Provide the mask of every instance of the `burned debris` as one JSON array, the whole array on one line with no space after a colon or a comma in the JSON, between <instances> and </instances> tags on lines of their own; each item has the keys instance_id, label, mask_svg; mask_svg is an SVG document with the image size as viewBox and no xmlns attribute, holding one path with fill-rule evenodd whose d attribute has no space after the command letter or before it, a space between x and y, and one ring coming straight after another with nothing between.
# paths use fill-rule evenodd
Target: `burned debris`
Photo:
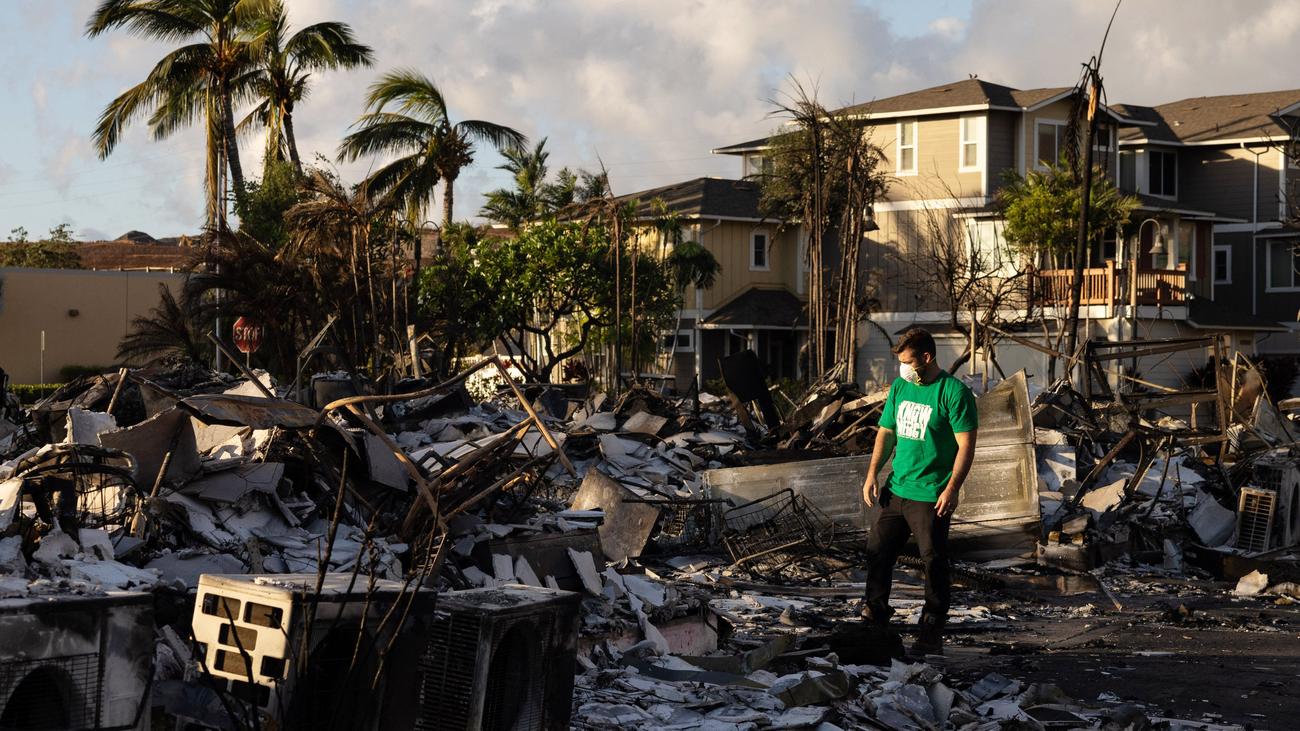
<instances>
[{"instance_id":1,"label":"burned debris","mask_svg":"<svg viewBox=\"0 0 1300 731\"><path fill-rule=\"evenodd\" d=\"M443 383L413 382L399 392L371 395L351 389L310 407L260 373L241 379L196 369L119 371L72 383L6 423L0 472L0 549L6 726L210 728L845 728L1138 727L1182 716L1155 700L1078 694L1050 682L1015 678L1017 666L977 659L1033 656L1008 628L1023 623L1128 615L1130 621L1197 622L1209 617L1184 599L1154 614L1133 609L1168 601L1168 585L1187 595L1286 605L1299 600L1300 468L1293 403L1272 404L1249 362L1218 359L1212 388L1188 392L1115 390L1111 362L1215 344L1182 339L1081 348L1082 388L1063 380L1040 389L1022 372L989 386L977 399L982 436L952 534L961 548L951 625L958 644L950 657L908 657L897 634L874 629L859 620L868 511L860 497L884 392L865 392L829 373L789 403L777 404L761 376L724 399L701 393L675 398L640 385L613 399L515 383L504 363L491 357ZM920 618L918 589L905 581L893 601L904 633ZM42 638L45 627L93 626L84 649ZM469 398L465 382L480 372L496 372L502 387L488 401ZM76 700L56 710L38 701L51 692ZM739 360L727 382L747 377ZM1041 644L1048 654L1074 640Z\"/></svg>"}]
</instances>

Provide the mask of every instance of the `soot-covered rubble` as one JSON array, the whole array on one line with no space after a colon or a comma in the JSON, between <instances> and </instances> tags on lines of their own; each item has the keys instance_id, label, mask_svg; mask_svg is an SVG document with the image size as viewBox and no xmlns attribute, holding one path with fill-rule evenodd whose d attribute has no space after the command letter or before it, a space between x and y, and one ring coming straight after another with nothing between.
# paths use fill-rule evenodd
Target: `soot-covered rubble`
<instances>
[{"instance_id":1,"label":"soot-covered rubble","mask_svg":"<svg viewBox=\"0 0 1300 731\"><path fill-rule=\"evenodd\" d=\"M1296 635L1294 626L1267 613L1300 599L1293 548L1300 539L1300 488L1294 404L1271 404L1250 364L1223 362L1216 387L1189 416L1172 404L1076 390L1065 380L1043 388L1023 375L975 387L992 434L956 520L960 561L947 657L907 657L897 633L869 630L858 617L867 516L859 491L884 396L827 377L787 404L729 378L729 395L670 398L639 385L614 398L515 383L501 362L489 358L448 383L400 382L381 395L344 396L326 404L304 405L265 376L237 379L196 368L123 371L75 381L0 427L0 602L28 602L149 593L154 599L155 645L146 649L153 683L143 699L157 727L241 728L299 722L242 694L240 683L218 682L193 621L203 575L305 577L314 612L327 576L342 576L356 602L388 585L400 594L449 593L523 585L579 594L570 715L535 727L717 729L796 728L1232 728L1220 712L1185 721L1199 707L1078 685L1077 677L1050 683L1036 659L1075 646L1106 647L1120 632L1216 625L1239 632ZM906 635L920 614L918 575L905 558L894 629ZM376 642L350 661L372 652L388 681L427 672ZM488 373L498 395L475 403L463 385ZM1178 650L1134 650L1151 662Z\"/></svg>"}]
</instances>

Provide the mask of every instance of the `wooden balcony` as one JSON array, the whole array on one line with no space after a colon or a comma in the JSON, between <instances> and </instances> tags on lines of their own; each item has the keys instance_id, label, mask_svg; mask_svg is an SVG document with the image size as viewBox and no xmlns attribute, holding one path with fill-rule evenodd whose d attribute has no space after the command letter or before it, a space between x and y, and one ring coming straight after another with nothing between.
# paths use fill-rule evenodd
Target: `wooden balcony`
<instances>
[{"instance_id":1,"label":"wooden balcony","mask_svg":"<svg viewBox=\"0 0 1300 731\"><path fill-rule=\"evenodd\" d=\"M1111 260L1104 267L1084 268L1081 305L1109 305L1129 303L1128 288L1130 274L1128 268L1120 268ZM1169 270L1139 269L1137 275L1137 305L1181 305L1187 302L1187 272L1183 269ZM1069 269L1035 270L1030 276L1031 300L1036 304L1055 306L1069 306L1073 271Z\"/></svg>"}]
</instances>

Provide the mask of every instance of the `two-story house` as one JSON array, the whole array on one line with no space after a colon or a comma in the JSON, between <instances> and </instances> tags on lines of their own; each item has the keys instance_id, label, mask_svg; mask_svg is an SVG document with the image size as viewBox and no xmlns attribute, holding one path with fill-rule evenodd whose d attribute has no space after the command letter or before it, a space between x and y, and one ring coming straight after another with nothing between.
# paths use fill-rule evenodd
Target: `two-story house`
<instances>
[{"instance_id":1,"label":"two-story house","mask_svg":"<svg viewBox=\"0 0 1300 731\"><path fill-rule=\"evenodd\" d=\"M1082 303L1083 338L1150 338L1232 331L1234 347L1247 351L1297 352L1295 324L1300 285L1294 262L1294 231L1279 224L1279 198L1295 176L1277 149L1300 102L1300 92L1200 99L1152 108L1129 105L1099 106L1094 157L1106 174L1139 199L1139 207L1125 231L1107 232L1089 250ZM860 333L859 380L886 381L896 368L880 329L896 333L916 323L934 330L946 363L965 347L960 335L948 325L951 315L932 283L919 279L907 260L925 256L935 232L961 239L995 267L1007 253L995 200L1008 171L1020 175L1060 158L1076 92L1070 87L1020 90L978 79L968 79L834 111L860 119L865 134L884 150L886 171L894 180L875 210L876 231L869 235L860 264L869 270L878 307ZM1044 312L1043 331L1024 335L1050 346L1067 303L1071 271L1048 262L1021 262L1033 266L1022 314ZM996 354L1004 370L1023 367L1033 373L1044 373L1046 355L1008 344ZM714 152L740 156L745 175L763 169L767 139L719 148ZM1177 363L1164 362L1157 380L1175 385L1204 360L1192 355Z\"/></svg>"},{"instance_id":2,"label":"two-story house","mask_svg":"<svg viewBox=\"0 0 1300 731\"><path fill-rule=\"evenodd\" d=\"M1288 142L1300 131L1300 90L1183 99L1153 107L1121 105L1127 114L1150 123L1125 130L1120 139L1121 188L1171 209L1190 208L1215 212L1208 231L1202 226L1176 229L1166 256L1187 264L1191 295L1189 320L1198 326L1233 331L1246 338L1254 336L1253 348L1261 353L1300 353L1300 231L1288 219L1300 179L1294 157L1287 157Z\"/></svg>"},{"instance_id":3,"label":"two-story house","mask_svg":"<svg viewBox=\"0 0 1300 731\"><path fill-rule=\"evenodd\" d=\"M800 352L807 340L807 319L804 309L806 278L803 260L799 257L797 230L782 228L777 221L763 219L759 209L760 188L755 182L705 177L621 196L621 200L637 200L635 221L645 241L655 239L654 226L661 213L654 204L661 201L666 212L675 214L681 226L683 240L699 243L717 259L721 269L711 288L686 287L677 333L669 335L662 349L671 362L664 364L682 392L696 379L702 384L720 377L718 359L745 349L755 350L766 365L769 378L793 378L800 374Z\"/></svg>"}]
</instances>

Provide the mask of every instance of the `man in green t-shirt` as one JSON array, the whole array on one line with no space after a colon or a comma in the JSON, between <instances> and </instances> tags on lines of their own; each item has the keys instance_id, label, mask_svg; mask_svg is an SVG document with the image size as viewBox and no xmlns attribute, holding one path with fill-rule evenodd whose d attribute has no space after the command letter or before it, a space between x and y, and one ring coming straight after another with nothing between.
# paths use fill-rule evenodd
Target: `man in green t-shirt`
<instances>
[{"instance_id":1,"label":"man in green t-shirt","mask_svg":"<svg viewBox=\"0 0 1300 731\"><path fill-rule=\"evenodd\" d=\"M905 332L893 350L900 363L900 377L893 381L883 409L863 495L868 508L879 502L881 506L868 537L868 563L863 617L874 624L887 625L893 612L888 603L895 563L910 534L916 539L926 578L925 599L913 655L942 653L942 634L950 599L948 536L951 518L959 502L959 492L972 463L978 425L975 399L969 387L937 366L935 341L930 333L917 327ZM880 489L876 475L892 452L895 458L885 491Z\"/></svg>"}]
</instances>

